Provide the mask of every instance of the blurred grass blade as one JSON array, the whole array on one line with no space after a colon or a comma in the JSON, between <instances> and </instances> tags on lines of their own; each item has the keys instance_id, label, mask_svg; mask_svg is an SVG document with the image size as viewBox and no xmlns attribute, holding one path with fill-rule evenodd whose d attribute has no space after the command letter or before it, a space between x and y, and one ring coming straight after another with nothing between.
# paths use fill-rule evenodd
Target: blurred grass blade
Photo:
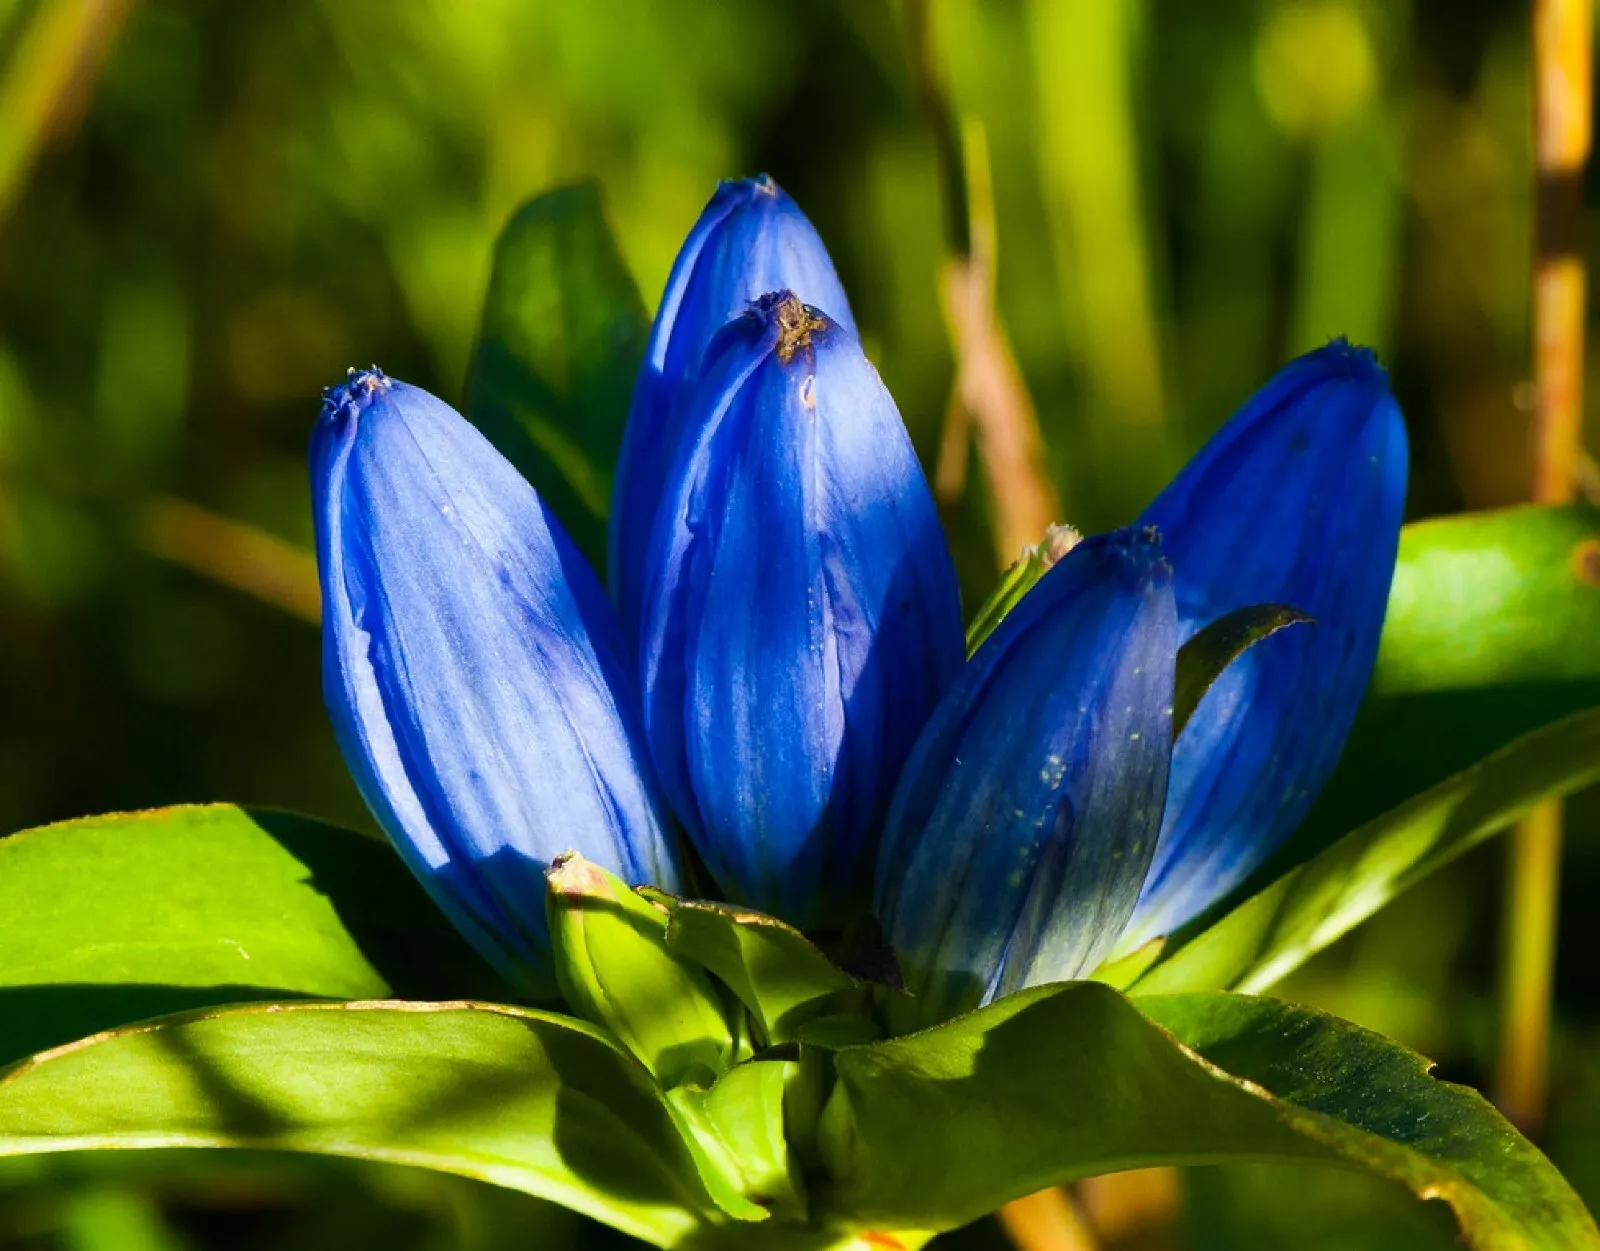
<instances>
[{"instance_id":1,"label":"blurred grass blade","mask_svg":"<svg viewBox=\"0 0 1600 1251\"><path fill-rule=\"evenodd\" d=\"M1403 99L1384 81L1388 68L1404 64L1410 51L1411 5L1404 0L1379 7L1336 2L1278 6L1266 20L1256 51L1256 80L1270 114L1281 129L1305 142L1309 160L1308 183L1299 231L1299 263L1288 345L1294 353L1314 349L1340 333L1388 357L1398 302L1404 200L1402 170L1408 123Z\"/></svg>"},{"instance_id":2,"label":"blurred grass blade","mask_svg":"<svg viewBox=\"0 0 1600 1251\"><path fill-rule=\"evenodd\" d=\"M981 125L972 120L963 128L962 163L968 188L963 201L970 207L969 250L946 259L942 282L943 307L957 366L936 478L946 505L963 485L957 468L965 463L967 441L962 431L975 431L995 513L994 529L998 564L1003 567L1028 545L1041 541L1048 527L1060 517L1060 503L1046 473L1039 421L996 305L997 234L987 145Z\"/></svg>"},{"instance_id":3,"label":"blurred grass blade","mask_svg":"<svg viewBox=\"0 0 1600 1251\"><path fill-rule=\"evenodd\" d=\"M320 588L315 555L256 527L227 518L187 501L169 497L157 499L146 507L142 520L144 542L150 551L194 572L241 591L316 626L321 620Z\"/></svg>"},{"instance_id":4,"label":"blurred grass blade","mask_svg":"<svg viewBox=\"0 0 1600 1251\"><path fill-rule=\"evenodd\" d=\"M80 111L83 100L132 0L61 0L36 5L27 26L8 57L0 81L0 220L4 219L42 147Z\"/></svg>"},{"instance_id":5,"label":"blurred grass blade","mask_svg":"<svg viewBox=\"0 0 1600 1251\"><path fill-rule=\"evenodd\" d=\"M1252 882L1257 889L1353 830L1531 731L1600 702L1600 512L1584 507L1524 507L1429 520L1405 527L1372 685L1334 776L1304 824Z\"/></svg>"},{"instance_id":6,"label":"blurred grass blade","mask_svg":"<svg viewBox=\"0 0 1600 1251\"><path fill-rule=\"evenodd\" d=\"M1594 0L1535 0L1532 6L1537 220L1533 296L1534 377L1538 402L1533 425L1533 500L1544 503L1567 504L1575 498L1583 433L1587 282L1583 182L1592 140ZM1511 837L1502 951L1500 1044L1494 1092L1501 1107L1530 1132L1537 1132L1546 1112L1556 937L1564 822L1562 809L1554 802L1531 813Z\"/></svg>"},{"instance_id":7,"label":"blurred grass blade","mask_svg":"<svg viewBox=\"0 0 1600 1251\"><path fill-rule=\"evenodd\" d=\"M1038 107L1037 140L1046 201L1061 254L1071 258L1076 288L1068 302L1087 375L1099 401L1114 420L1145 429L1159 428L1165 417L1162 357L1152 299L1153 265L1141 178L1139 134L1134 115L1136 66L1144 32L1145 6L1130 0L1031 0L1028 6Z\"/></svg>"},{"instance_id":8,"label":"blurred grass blade","mask_svg":"<svg viewBox=\"0 0 1600 1251\"><path fill-rule=\"evenodd\" d=\"M535 486L597 569L604 575L606 529L614 470L637 372L644 353L649 324L636 287L607 225L597 184L587 183L551 191L526 203L509 222L496 245L481 331L468 381L466 414Z\"/></svg>"},{"instance_id":9,"label":"blurred grass blade","mask_svg":"<svg viewBox=\"0 0 1600 1251\"><path fill-rule=\"evenodd\" d=\"M1222 989L1258 991L1266 988L1378 910L1397 894L1512 822L1541 800L1569 793L1600 779L1600 709L1592 709L1532 734L1341 839L1312 860L1293 869L1238 906L1171 938L1161 960L1131 984L1136 994Z\"/></svg>"},{"instance_id":10,"label":"blurred grass blade","mask_svg":"<svg viewBox=\"0 0 1600 1251\"><path fill-rule=\"evenodd\" d=\"M168 1147L232 1147L314 1152L419 1166L472 1177L556 1201L659 1246L676 1246L715 1214L686 1149L648 1075L628 1055L587 1027L551 1014L486 1004L369 1002L356 1004L265 1004L206 1012L104 1035L34 1057L0 1076L0 1156L66 1151Z\"/></svg>"},{"instance_id":11,"label":"blurred grass blade","mask_svg":"<svg viewBox=\"0 0 1600 1251\"><path fill-rule=\"evenodd\" d=\"M291 997L378 998L401 994L441 997L496 993L500 987L481 960L456 936L385 842L288 814L213 805L87 818L0 838L0 1064L99 1030L176 1011L218 1004Z\"/></svg>"},{"instance_id":12,"label":"blurred grass blade","mask_svg":"<svg viewBox=\"0 0 1600 1251\"><path fill-rule=\"evenodd\" d=\"M1417 1196L1449 1202L1470 1248L1579 1251L1600 1246L1600 1235L1581 1201L1547 1160L1474 1091L1431 1078L1425 1060L1388 1039L1317 1011L1264 999L1217 994L1128 999L1094 982L1038 987L919 1034L839 1053L839 1081L823 1117L822 1144L833 1206L890 1224L913 1218L951 1229L1025 1193L1095 1174L1153 1165L1279 1159L1354 1167L1399 1182Z\"/></svg>"}]
</instances>

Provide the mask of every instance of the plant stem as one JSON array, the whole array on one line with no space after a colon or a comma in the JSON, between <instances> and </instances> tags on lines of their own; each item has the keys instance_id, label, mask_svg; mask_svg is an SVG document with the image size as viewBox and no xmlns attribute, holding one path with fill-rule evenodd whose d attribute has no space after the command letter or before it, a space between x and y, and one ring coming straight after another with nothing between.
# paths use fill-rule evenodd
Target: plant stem
<instances>
[{"instance_id":1,"label":"plant stem","mask_svg":"<svg viewBox=\"0 0 1600 1251\"><path fill-rule=\"evenodd\" d=\"M1078 1209L1065 1188L1052 1187L1007 1204L998 1211L997 1217L1010 1240L1021 1251L1098 1251L1099 1242L1087 1219Z\"/></svg>"},{"instance_id":2,"label":"plant stem","mask_svg":"<svg viewBox=\"0 0 1600 1251\"><path fill-rule=\"evenodd\" d=\"M1592 0L1533 0L1533 25L1537 222L1533 307L1534 365L1538 399L1533 428L1532 498L1541 503L1567 503L1575 497L1581 458L1586 272L1582 249L1582 178L1590 147L1594 21ZM1511 841L1496 1095L1500 1108L1527 1133L1536 1133L1547 1101L1551 999L1562 831L1561 804L1549 802L1532 812L1515 831Z\"/></svg>"}]
</instances>

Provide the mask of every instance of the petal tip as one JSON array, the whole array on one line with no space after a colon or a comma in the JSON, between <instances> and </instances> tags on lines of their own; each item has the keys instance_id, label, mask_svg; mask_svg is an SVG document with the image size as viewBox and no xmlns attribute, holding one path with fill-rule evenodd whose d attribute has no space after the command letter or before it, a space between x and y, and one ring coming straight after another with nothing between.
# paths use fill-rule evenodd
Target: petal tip
<instances>
[{"instance_id":1,"label":"petal tip","mask_svg":"<svg viewBox=\"0 0 1600 1251\"><path fill-rule=\"evenodd\" d=\"M786 198L782 188L765 172L752 177L720 180L714 200L752 204L763 198L778 200Z\"/></svg>"},{"instance_id":2,"label":"petal tip","mask_svg":"<svg viewBox=\"0 0 1600 1251\"><path fill-rule=\"evenodd\" d=\"M1123 574L1131 584L1143 587L1158 587L1171 583L1172 569L1164 554L1161 530L1155 525L1144 525L1113 531L1101 537L1101 544L1106 552L1118 565ZM1092 538L1085 543L1096 542Z\"/></svg>"},{"instance_id":3,"label":"petal tip","mask_svg":"<svg viewBox=\"0 0 1600 1251\"><path fill-rule=\"evenodd\" d=\"M377 396L390 390L396 384L378 366L373 365L365 369L349 368L345 382L324 389L320 416L325 422L342 417L358 415L371 405Z\"/></svg>"},{"instance_id":4,"label":"petal tip","mask_svg":"<svg viewBox=\"0 0 1600 1251\"><path fill-rule=\"evenodd\" d=\"M776 353L781 363L788 365L800 351L811 348L814 336L824 336L837 326L822 310L803 303L790 289L767 293L752 301L745 315L756 320L769 335L774 336Z\"/></svg>"},{"instance_id":5,"label":"petal tip","mask_svg":"<svg viewBox=\"0 0 1600 1251\"><path fill-rule=\"evenodd\" d=\"M1353 343L1343 335L1332 339L1325 345L1307 354L1305 359L1332 378L1340 378L1388 391L1388 373L1379 360L1376 351L1369 347Z\"/></svg>"}]
</instances>

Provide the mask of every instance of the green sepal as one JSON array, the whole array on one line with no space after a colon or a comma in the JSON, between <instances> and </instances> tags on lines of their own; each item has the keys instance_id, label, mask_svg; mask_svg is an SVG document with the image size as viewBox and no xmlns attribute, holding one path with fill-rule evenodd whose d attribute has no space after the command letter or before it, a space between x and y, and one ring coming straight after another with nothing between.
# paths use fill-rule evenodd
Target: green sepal
<instances>
[{"instance_id":1,"label":"green sepal","mask_svg":"<svg viewBox=\"0 0 1600 1251\"><path fill-rule=\"evenodd\" d=\"M1098 982L1122 990L1132 985L1160 959L1168 943L1168 936L1158 936L1125 954L1118 954L1105 961L1092 972L1087 980Z\"/></svg>"},{"instance_id":2,"label":"green sepal","mask_svg":"<svg viewBox=\"0 0 1600 1251\"><path fill-rule=\"evenodd\" d=\"M790 1153L786 1131L786 1110L791 1103L790 1088L801 1081L802 1065L796 1060L756 1060L735 1067L708 1089L688 1084L669 1091L666 1096L712 1197L734 1219L756 1221L774 1217L782 1221L802 1222L807 1218L804 1185Z\"/></svg>"},{"instance_id":3,"label":"green sepal","mask_svg":"<svg viewBox=\"0 0 1600 1251\"><path fill-rule=\"evenodd\" d=\"M766 914L707 901L671 900L665 936L672 952L707 969L731 990L752 1016L760 1045L774 1046L797 1041L832 1048L874 1040L880 1034L872 1016L872 989L839 968L798 930Z\"/></svg>"},{"instance_id":4,"label":"green sepal","mask_svg":"<svg viewBox=\"0 0 1600 1251\"><path fill-rule=\"evenodd\" d=\"M716 989L700 970L670 951L666 941L667 915L613 875L574 853L558 858L547 872L546 906L558 984L573 1012L613 1033L667 1089L692 1080L708 1085L733 1065L736 1049L735 1035Z\"/></svg>"},{"instance_id":5,"label":"green sepal","mask_svg":"<svg viewBox=\"0 0 1600 1251\"><path fill-rule=\"evenodd\" d=\"M965 632L968 659L1054 564L1081 540L1081 534L1070 526L1051 525L1041 543L1024 549L1019 559L1006 570L996 588L975 613Z\"/></svg>"}]
</instances>

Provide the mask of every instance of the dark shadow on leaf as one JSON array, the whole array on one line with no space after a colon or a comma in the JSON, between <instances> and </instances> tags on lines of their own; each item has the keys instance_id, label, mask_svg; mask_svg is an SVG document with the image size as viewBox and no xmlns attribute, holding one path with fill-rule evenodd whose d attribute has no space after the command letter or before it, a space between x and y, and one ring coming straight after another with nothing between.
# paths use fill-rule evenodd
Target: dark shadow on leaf
<instances>
[{"instance_id":1,"label":"dark shadow on leaf","mask_svg":"<svg viewBox=\"0 0 1600 1251\"><path fill-rule=\"evenodd\" d=\"M520 999L455 931L388 844L374 837L337 829L290 813L251 809L249 816L306 868L308 884L327 899L364 956L391 987L393 997L426 1000L469 998L512 1003Z\"/></svg>"},{"instance_id":2,"label":"dark shadow on leaf","mask_svg":"<svg viewBox=\"0 0 1600 1251\"><path fill-rule=\"evenodd\" d=\"M182 1067L196 1083L218 1120L229 1127L229 1132L243 1140L266 1142L292 1128L291 1123L229 1077L217 1062L198 1048L191 1032L179 1029L152 1030L150 1035L175 1063Z\"/></svg>"},{"instance_id":3,"label":"dark shadow on leaf","mask_svg":"<svg viewBox=\"0 0 1600 1251\"><path fill-rule=\"evenodd\" d=\"M58 984L0 988L0 1066L9 1065L32 1054L106 1030L173 1014L217 1006L298 998L294 993L242 985L181 986L131 984Z\"/></svg>"}]
</instances>

